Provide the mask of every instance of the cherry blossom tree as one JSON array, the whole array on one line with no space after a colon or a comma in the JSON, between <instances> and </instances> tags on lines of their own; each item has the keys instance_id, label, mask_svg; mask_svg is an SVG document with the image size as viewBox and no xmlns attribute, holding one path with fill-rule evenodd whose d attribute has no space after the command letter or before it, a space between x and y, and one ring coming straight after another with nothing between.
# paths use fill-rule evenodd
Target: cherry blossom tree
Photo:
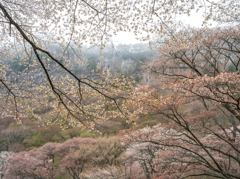
<instances>
[{"instance_id":1,"label":"cherry blossom tree","mask_svg":"<svg viewBox=\"0 0 240 179\"><path fill-rule=\"evenodd\" d=\"M225 135L222 130L208 134L201 138L200 133L192 129L188 130L182 126L181 131L178 131L160 124L152 128L133 131L124 131L121 135L122 144L129 147L127 148L134 153L142 149L134 146L145 146L150 148L156 145L158 150L155 150L156 155L152 156L151 160L145 167L145 174L147 178L187 178L193 176L210 176L216 178L239 178L239 161L237 156L239 155L239 132L237 138L238 142L233 142L227 141L227 137L232 134L231 128L227 130ZM148 161L147 157L150 152L148 151L140 151L145 158L135 157L135 159L140 164L144 160Z\"/></svg>"},{"instance_id":2,"label":"cherry blossom tree","mask_svg":"<svg viewBox=\"0 0 240 179\"><path fill-rule=\"evenodd\" d=\"M6 159L7 157L13 154L13 152L9 152L5 151L4 152L0 152L0 178L2 179L4 175L5 170L5 166L7 165L5 165Z\"/></svg>"},{"instance_id":3,"label":"cherry blossom tree","mask_svg":"<svg viewBox=\"0 0 240 179\"><path fill-rule=\"evenodd\" d=\"M61 166L67 169L67 171L73 178L78 179L84 176L83 171L91 170L86 175L88 175L92 172L92 168L103 168L117 168L122 164L118 160L120 156L123 152L123 149L118 138L114 137L108 138L100 138L96 140L88 138L82 138L80 139L76 138L69 140L65 142L54 151L59 155L63 155L65 157L61 161Z\"/></svg>"},{"instance_id":4,"label":"cherry blossom tree","mask_svg":"<svg viewBox=\"0 0 240 179\"><path fill-rule=\"evenodd\" d=\"M87 155L87 151L89 151L89 147L95 143L95 139L85 138L74 138L62 143L48 143L39 148L28 151L19 152L14 154L8 158L6 164L6 170L3 178L57 178L60 174L64 174L67 172L74 178L78 178L82 171L84 166L89 158L89 155ZM61 161L56 162L56 157Z\"/></svg>"},{"instance_id":5,"label":"cherry blossom tree","mask_svg":"<svg viewBox=\"0 0 240 179\"><path fill-rule=\"evenodd\" d=\"M111 33L116 33L120 27L128 28L121 21L117 22L114 15L129 8L129 3L125 0L126 6L120 6L121 2L100 2L77 1L69 1L64 2L54 1L48 2L40 1L18 1L14 2L10 1L4 1L0 3L1 15L1 28L3 32L0 37L4 44L1 48L2 53L1 70L1 105L4 116L13 116L18 119L30 114L39 119L39 125L48 125L52 123L56 123L64 127L71 125L80 127L82 126L93 128L95 124L94 120L106 120L111 116L117 115L103 108L105 102L115 106L119 106L119 98L121 91L126 91L129 87L118 85L118 89L113 88L114 83L123 83L123 78L112 76L108 71L104 70L100 73L96 73L92 72L91 77L74 73L73 69L75 63L86 65L86 59L83 58L80 51L83 43L86 39L90 39L91 43L103 49L105 43L111 39ZM55 117L51 120L44 121L39 118L34 111L45 106L47 101L51 97L50 106L55 110L51 112ZM22 67L16 72L11 72L11 68L9 64L11 60ZM60 51L58 52L51 50L53 44L58 44ZM128 15L123 13L116 18L126 19ZM127 83L132 84L130 79L124 78L124 84ZM120 97L125 98L128 93L122 93ZM96 102L88 103L91 99L97 99ZM95 80L94 76L98 76Z\"/></svg>"},{"instance_id":6,"label":"cherry blossom tree","mask_svg":"<svg viewBox=\"0 0 240 179\"><path fill-rule=\"evenodd\" d=\"M103 121L109 119L109 115L115 117L118 115L125 118L124 113L120 100L128 98L133 83L130 79L117 76L113 76L105 70L101 72L94 72L89 76L74 72L74 66L79 65L87 65L86 60L81 55L81 48L84 42L88 42L92 45L97 46L102 50L107 42L111 42L111 37L121 31L131 31L141 39L146 40L150 39L152 35L158 35L163 36L172 34L176 15L190 14L193 9L198 10L204 8L206 20L211 19L224 22L238 22L238 5L237 0L232 0L228 2L221 0L217 2L209 0L199 1L194 0L188 1L189 0L174 1L170 0L164 1L154 1L147 2L140 0L129 1L127 0L110 0L100 1L76 0L60 1L56 0L50 1L37 1L5 0L0 3L1 48L0 93L2 117L9 117L13 116L18 120L30 114L35 118L39 120L39 125L47 125L55 123L65 127L70 125L74 126L94 128L95 121ZM34 111L43 108L46 104L47 100L53 101L48 104L53 108L51 120L45 120L40 118ZM105 110L103 106L104 103L118 107L121 115L113 111ZM92 99L99 99L92 103L87 103ZM13 70L11 65L15 65L17 70ZM52 49L57 46L59 50ZM146 32L146 35L140 35ZM99 64L96 70L99 70Z\"/></svg>"},{"instance_id":7,"label":"cherry blossom tree","mask_svg":"<svg viewBox=\"0 0 240 179\"><path fill-rule=\"evenodd\" d=\"M116 178L123 179L127 178L132 179L136 178L143 179L146 177L143 174L143 173L139 164L135 164L128 166L127 165L123 167L121 166L109 166L105 168L101 169L102 168L95 168L93 169L84 176L87 178L102 178L100 179L109 178Z\"/></svg>"},{"instance_id":8,"label":"cherry blossom tree","mask_svg":"<svg viewBox=\"0 0 240 179\"><path fill-rule=\"evenodd\" d=\"M60 161L61 168L63 166L73 179L80 179L84 168L86 167L91 159L93 152L92 148L96 141L95 139L87 138L74 138L69 140L68 140L63 143L57 147L57 148L53 151L64 158Z\"/></svg>"},{"instance_id":9,"label":"cherry blossom tree","mask_svg":"<svg viewBox=\"0 0 240 179\"><path fill-rule=\"evenodd\" d=\"M144 172L148 178L187 178L193 176L209 176L217 178L239 178L239 139L239 120L240 108L239 104L240 98L239 92L240 88L239 63L239 42L238 25L234 28L216 29L209 30L203 29L190 29L177 33L178 39L169 38L163 46L158 49L159 56L155 61L148 63L144 66L152 80L151 86L137 88L126 107L132 119L137 120L140 115L149 114L153 114L161 115L167 122L148 130L125 131L121 134L122 142L130 148L134 149L134 145L146 146L157 145L159 148L148 166L148 172ZM144 152L146 157L148 152Z\"/></svg>"},{"instance_id":10,"label":"cherry blossom tree","mask_svg":"<svg viewBox=\"0 0 240 179\"><path fill-rule=\"evenodd\" d=\"M53 178L56 173L52 169L52 165L49 163L44 162L44 160L40 160L39 158L35 158L35 157L30 154L32 153L25 152L15 153L14 155L7 158L6 169L4 177L5 178L13 179L14 178L45 178L43 177Z\"/></svg>"},{"instance_id":11,"label":"cherry blossom tree","mask_svg":"<svg viewBox=\"0 0 240 179\"><path fill-rule=\"evenodd\" d=\"M159 58L154 62L146 66L153 75L153 79L155 79L166 88L183 93L187 97L200 99L204 102L206 100L220 104L239 120L240 120L239 111L239 66L240 62L239 57L239 25L234 28L207 30L203 29L198 30L192 29L188 31L179 32L177 35L180 39L176 40L170 40L163 46L159 48ZM235 122L231 121L235 131L237 130Z\"/></svg>"}]
</instances>

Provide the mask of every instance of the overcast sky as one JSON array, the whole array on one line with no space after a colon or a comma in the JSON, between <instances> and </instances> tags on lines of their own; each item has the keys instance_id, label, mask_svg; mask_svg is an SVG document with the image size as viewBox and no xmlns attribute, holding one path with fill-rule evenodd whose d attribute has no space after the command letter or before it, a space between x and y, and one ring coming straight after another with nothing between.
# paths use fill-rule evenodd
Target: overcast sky
<instances>
[{"instance_id":1,"label":"overcast sky","mask_svg":"<svg viewBox=\"0 0 240 179\"><path fill-rule=\"evenodd\" d=\"M193 12L192 11L191 16L184 15L184 16L179 17L180 20L186 24L188 24L192 26L192 27L196 27L200 28L202 24L203 19L203 15L202 12L197 12L199 13ZM129 32L120 32L116 35L118 36L113 37L112 39L115 45L116 44L120 43L125 44L129 44L140 43L141 41L135 39L135 35L133 33Z\"/></svg>"}]
</instances>

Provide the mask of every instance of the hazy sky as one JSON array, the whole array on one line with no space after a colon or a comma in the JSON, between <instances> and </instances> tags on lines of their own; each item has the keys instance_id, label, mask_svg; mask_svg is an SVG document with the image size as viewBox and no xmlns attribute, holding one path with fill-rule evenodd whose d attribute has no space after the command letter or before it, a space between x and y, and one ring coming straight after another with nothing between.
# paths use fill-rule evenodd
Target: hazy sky
<instances>
[{"instance_id":1,"label":"hazy sky","mask_svg":"<svg viewBox=\"0 0 240 179\"><path fill-rule=\"evenodd\" d=\"M188 24L192 26L193 27L201 27L203 19L203 13L201 12L195 13L197 12L193 12L192 11L191 16L184 15L178 18L186 24ZM127 44L140 43L141 41L136 40L134 34L130 32L119 32L116 36L112 38L113 42L119 44L117 43Z\"/></svg>"},{"instance_id":2,"label":"hazy sky","mask_svg":"<svg viewBox=\"0 0 240 179\"><path fill-rule=\"evenodd\" d=\"M117 33L117 36L113 37L113 42L115 43L130 44L136 43L140 43L141 41L136 40L135 37L134 33L128 32L121 32Z\"/></svg>"}]
</instances>

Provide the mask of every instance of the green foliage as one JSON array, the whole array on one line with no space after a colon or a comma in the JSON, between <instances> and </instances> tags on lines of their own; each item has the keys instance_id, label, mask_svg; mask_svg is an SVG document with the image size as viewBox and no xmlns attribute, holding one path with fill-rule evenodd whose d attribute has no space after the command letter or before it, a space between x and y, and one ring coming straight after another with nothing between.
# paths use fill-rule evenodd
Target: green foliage
<instances>
[{"instance_id":1,"label":"green foliage","mask_svg":"<svg viewBox=\"0 0 240 179\"><path fill-rule=\"evenodd\" d=\"M52 102L54 99L50 97L48 98L48 102Z\"/></svg>"},{"instance_id":2,"label":"green foliage","mask_svg":"<svg viewBox=\"0 0 240 179\"><path fill-rule=\"evenodd\" d=\"M136 126L137 129L141 129L147 126L151 127L158 124L160 122L156 120L147 120L149 121L144 121Z\"/></svg>"},{"instance_id":3,"label":"green foliage","mask_svg":"<svg viewBox=\"0 0 240 179\"><path fill-rule=\"evenodd\" d=\"M62 179L71 178L71 176L67 173L63 173L65 174L62 174L56 177L58 178L55 179Z\"/></svg>"},{"instance_id":4,"label":"green foliage","mask_svg":"<svg viewBox=\"0 0 240 179\"><path fill-rule=\"evenodd\" d=\"M155 120L156 119L156 115L148 114L144 116L144 120L146 121L151 120Z\"/></svg>"},{"instance_id":5,"label":"green foliage","mask_svg":"<svg viewBox=\"0 0 240 179\"><path fill-rule=\"evenodd\" d=\"M118 110L116 106L112 106L108 105L108 109L107 107L108 111L114 111Z\"/></svg>"},{"instance_id":6,"label":"green foliage","mask_svg":"<svg viewBox=\"0 0 240 179\"><path fill-rule=\"evenodd\" d=\"M96 58L91 57L90 59L89 57L87 64L88 62L88 66L87 67L90 73L92 70L96 71L97 63L95 59Z\"/></svg>"},{"instance_id":7,"label":"green foliage","mask_svg":"<svg viewBox=\"0 0 240 179\"><path fill-rule=\"evenodd\" d=\"M151 127L158 124L160 120L161 119L158 119L157 115L147 114L148 115L141 116L139 122L138 120L138 125L133 128L141 129L147 126ZM161 122L163 122L162 119Z\"/></svg>"},{"instance_id":8,"label":"green foliage","mask_svg":"<svg viewBox=\"0 0 240 179\"><path fill-rule=\"evenodd\" d=\"M23 144L23 141L30 138L35 135L35 130L33 130L26 126L23 125L19 127L10 127L5 130L2 130L0 134L0 151L4 151L7 150L16 152L25 148Z\"/></svg>"},{"instance_id":9,"label":"green foliage","mask_svg":"<svg viewBox=\"0 0 240 179\"><path fill-rule=\"evenodd\" d=\"M139 70L140 70L140 66L142 65L141 62L137 61L136 65L136 69Z\"/></svg>"},{"instance_id":10,"label":"green foliage","mask_svg":"<svg viewBox=\"0 0 240 179\"><path fill-rule=\"evenodd\" d=\"M28 66L25 64L20 64L20 59L16 58L18 59L15 59L13 63L11 65L12 68L20 72L21 72Z\"/></svg>"},{"instance_id":11,"label":"green foliage","mask_svg":"<svg viewBox=\"0 0 240 179\"><path fill-rule=\"evenodd\" d=\"M142 62L146 60L146 56L142 54L140 54L138 61L141 61Z\"/></svg>"},{"instance_id":12,"label":"green foliage","mask_svg":"<svg viewBox=\"0 0 240 179\"><path fill-rule=\"evenodd\" d=\"M140 79L138 75L135 79L135 80L138 84L140 81Z\"/></svg>"},{"instance_id":13,"label":"green foliage","mask_svg":"<svg viewBox=\"0 0 240 179\"><path fill-rule=\"evenodd\" d=\"M60 135L54 135L52 138L52 142L63 142L64 140L62 136ZM67 137L65 138L68 139L71 137L69 136Z\"/></svg>"},{"instance_id":14,"label":"green foliage","mask_svg":"<svg viewBox=\"0 0 240 179\"><path fill-rule=\"evenodd\" d=\"M121 124L122 129L130 129L128 128L132 127L132 125L127 123L125 118L119 118L121 117L115 119L113 120Z\"/></svg>"},{"instance_id":15,"label":"green foliage","mask_svg":"<svg viewBox=\"0 0 240 179\"><path fill-rule=\"evenodd\" d=\"M40 147L41 146L47 142L46 138L42 135L39 133L39 134L33 137L32 140L32 146Z\"/></svg>"},{"instance_id":16,"label":"green foliage","mask_svg":"<svg viewBox=\"0 0 240 179\"><path fill-rule=\"evenodd\" d=\"M74 67L74 72L76 72L80 71L80 66L77 64L75 64Z\"/></svg>"},{"instance_id":17,"label":"green foliage","mask_svg":"<svg viewBox=\"0 0 240 179\"><path fill-rule=\"evenodd\" d=\"M91 132L87 130L86 130L82 131L82 132L79 137L82 138L96 138L99 136L95 133Z\"/></svg>"},{"instance_id":18,"label":"green foliage","mask_svg":"<svg viewBox=\"0 0 240 179\"><path fill-rule=\"evenodd\" d=\"M52 125L47 128L37 128L37 133L35 135L31 135L29 138L25 138L20 144L23 144L26 148L28 150L38 147L42 146L43 145L48 142L53 141L54 141L54 137L59 135L59 134L61 130L59 126L55 125Z\"/></svg>"},{"instance_id":19,"label":"green foliage","mask_svg":"<svg viewBox=\"0 0 240 179\"><path fill-rule=\"evenodd\" d=\"M122 58L125 60L130 58L130 55L128 54L124 54L123 53Z\"/></svg>"},{"instance_id":20,"label":"green foliage","mask_svg":"<svg viewBox=\"0 0 240 179\"><path fill-rule=\"evenodd\" d=\"M228 72L236 72L236 69L234 65L231 65L228 70Z\"/></svg>"},{"instance_id":21,"label":"green foliage","mask_svg":"<svg viewBox=\"0 0 240 179\"><path fill-rule=\"evenodd\" d=\"M57 125L50 125L52 126L48 126L47 128L40 128L39 132L41 133L41 134L46 140L48 142L52 141L52 138L56 135L60 135L58 134L62 131L61 128Z\"/></svg>"},{"instance_id":22,"label":"green foliage","mask_svg":"<svg viewBox=\"0 0 240 179\"><path fill-rule=\"evenodd\" d=\"M53 109L49 106L45 106L39 109L34 111L35 114L43 114L48 112L52 110ZM51 102L51 99L50 100Z\"/></svg>"},{"instance_id":23,"label":"green foliage","mask_svg":"<svg viewBox=\"0 0 240 179\"><path fill-rule=\"evenodd\" d=\"M11 122L8 127L9 128L20 127L21 124L17 123L16 121L12 122Z\"/></svg>"},{"instance_id":24,"label":"green foliage","mask_svg":"<svg viewBox=\"0 0 240 179\"><path fill-rule=\"evenodd\" d=\"M83 130L77 127L73 127L75 128L69 128L71 129L64 130L59 133L59 135L55 135L53 138L53 141L56 142L62 142L68 139L80 136L80 135L82 131Z\"/></svg>"},{"instance_id":25,"label":"green foliage","mask_svg":"<svg viewBox=\"0 0 240 179\"><path fill-rule=\"evenodd\" d=\"M29 139L25 139L23 142L26 147L26 149L29 149L27 150L31 149L42 146L42 145L46 143L47 141L43 135L40 134L42 133L36 133L38 134Z\"/></svg>"},{"instance_id":26,"label":"green foliage","mask_svg":"<svg viewBox=\"0 0 240 179\"><path fill-rule=\"evenodd\" d=\"M111 120L112 121L108 121L101 124L97 124L96 127L96 129L100 131L102 135L100 136L112 136L116 135L119 131L124 129L123 124L120 122L115 121ZM126 123L124 120L123 123Z\"/></svg>"}]
</instances>

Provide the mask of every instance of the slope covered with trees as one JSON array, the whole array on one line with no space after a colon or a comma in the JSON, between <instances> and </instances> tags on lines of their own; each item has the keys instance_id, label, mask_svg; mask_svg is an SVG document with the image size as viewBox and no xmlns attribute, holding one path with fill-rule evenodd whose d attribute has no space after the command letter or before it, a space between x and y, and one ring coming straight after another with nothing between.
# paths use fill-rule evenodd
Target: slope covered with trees
<instances>
[{"instance_id":1,"label":"slope covered with trees","mask_svg":"<svg viewBox=\"0 0 240 179\"><path fill-rule=\"evenodd\" d=\"M1 34L0 91L1 130L0 149L17 152L7 158L4 168L3 178L149 178L213 178L236 179L240 177L240 84L239 67L240 63L239 4L238 0L199 1L191 0L171 1L112 0L40 1L5 0L0 2ZM157 47L157 55L150 60L150 52L139 53L131 46L111 46L114 52L122 51L114 62L110 62L113 58L107 44L118 31L131 31L141 40L152 40L149 45ZM181 15L191 14L193 10L203 11L204 20L202 29L187 27L177 21ZM83 44L88 41L93 49L99 48L97 53L86 55ZM130 74L141 73L147 79L145 84L135 75L133 79ZM210 22L219 23L221 27L209 27ZM145 58L149 60L141 65ZM109 137L117 133L117 137ZM101 134L108 138L100 138ZM41 126L48 128L37 128ZM101 59L103 63L98 63Z\"/></svg>"}]
</instances>

